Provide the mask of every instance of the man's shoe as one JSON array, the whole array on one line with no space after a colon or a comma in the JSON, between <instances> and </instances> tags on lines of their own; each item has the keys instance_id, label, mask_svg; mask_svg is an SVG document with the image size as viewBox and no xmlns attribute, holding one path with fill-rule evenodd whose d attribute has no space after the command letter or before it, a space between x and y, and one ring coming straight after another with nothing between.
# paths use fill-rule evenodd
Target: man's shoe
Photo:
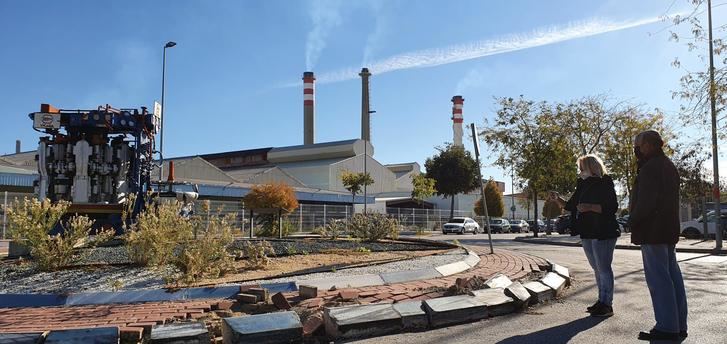
<instances>
[{"instance_id":1,"label":"man's shoe","mask_svg":"<svg viewBox=\"0 0 727 344\"><path fill-rule=\"evenodd\" d=\"M592 313L601 303L602 302L598 301L592 305L586 308L588 313Z\"/></svg>"},{"instance_id":2,"label":"man's shoe","mask_svg":"<svg viewBox=\"0 0 727 344\"><path fill-rule=\"evenodd\" d=\"M682 339L684 339L688 337L688 335L687 331L680 331L679 336Z\"/></svg>"},{"instance_id":3,"label":"man's shoe","mask_svg":"<svg viewBox=\"0 0 727 344\"><path fill-rule=\"evenodd\" d=\"M681 340L680 333L675 333L665 332L653 329L648 332L640 332L638 336L638 340ZM683 333L686 335L686 332Z\"/></svg>"},{"instance_id":4,"label":"man's shoe","mask_svg":"<svg viewBox=\"0 0 727 344\"><path fill-rule=\"evenodd\" d=\"M602 303L599 303L591 312L591 316L598 317L609 317L614 315L613 309L612 306L609 306Z\"/></svg>"}]
</instances>

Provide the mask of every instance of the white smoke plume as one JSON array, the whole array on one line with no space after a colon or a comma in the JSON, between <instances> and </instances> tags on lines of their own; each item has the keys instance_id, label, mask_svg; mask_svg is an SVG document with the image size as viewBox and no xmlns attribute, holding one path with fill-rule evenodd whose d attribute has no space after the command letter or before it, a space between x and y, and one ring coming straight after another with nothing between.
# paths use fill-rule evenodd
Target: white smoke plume
<instances>
[{"instance_id":1,"label":"white smoke plume","mask_svg":"<svg viewBox=\"0 0 727 344\"><path fill-rule=\"evenodd\" d=\"M372 62L368 67L373 74L381 74L399 70L431 67L500 54L572 40L636 27L654 23L661 21L660 17L653 17L623 22L615 22L597 19L572 23L564 26L556 26L535 30L531 33L510 35L499 38L484 40L441 48L428 49L395 55L385 59ZM354 79L358 78L359 69L353 67L320 74L316 78L318 83L331 83Z\"/></svg>"},{"instance_id":2,"label":"white smoke plume","mask_svg":"<svg viewBox=\"0 0 727 344\"><path fill-rule=\"evenodd\" d=\"M341 2L328 0L315 0L310 4L309 13L313 26L307 36L306 47L306 70L310 71L312 70L326 45L329 34L335 27L340 25L342 21L341 8Z\"/></svg>"}]
</instances>

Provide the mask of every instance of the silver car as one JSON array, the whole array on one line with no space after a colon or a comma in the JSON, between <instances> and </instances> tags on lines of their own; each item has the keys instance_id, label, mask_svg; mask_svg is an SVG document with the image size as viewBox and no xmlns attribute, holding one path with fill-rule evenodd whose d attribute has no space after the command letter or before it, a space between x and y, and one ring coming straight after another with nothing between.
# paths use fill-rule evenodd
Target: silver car
<instances>
[{"instance_id":1,"label":"silver car","mask_svg":"<svg viewBox=\"0 0 727 344\"><path fill-rule=\"evenodd\" d=\"M465 217L455 217L448 222L443 225L442 230L443 234L453 233L464 234L470 232L473 234L477 234L480 230L479 224L471 218Z\"/></svg>"}]
</instances>

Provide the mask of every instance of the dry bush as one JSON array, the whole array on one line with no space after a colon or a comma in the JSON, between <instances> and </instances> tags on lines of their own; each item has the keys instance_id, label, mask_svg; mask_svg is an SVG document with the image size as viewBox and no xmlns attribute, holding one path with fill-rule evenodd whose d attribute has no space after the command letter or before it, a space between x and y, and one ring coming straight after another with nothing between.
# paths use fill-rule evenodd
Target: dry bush
<instances>
[{"instance_id":1,"label":"dry bush","mask_svg":"<svg viewBox=\"0 0 727 344\"><path fill-rule=\"evenodd\" d=\"M324 237L335 240L340 237L346 235L348 225L346 220L342 219L336 219L329 221L329 223L319 229L318 234Z\"/></svg>"},{"instance_id":2,"label":"dry bush","mask_svg":"<svg viewBox=\"0 0 727 344\"><path fill-rule=\"evenodd\" d=\"M53 204L48 200L40 201L36 199L25 199L21 202L16 200L8 211L9 228L11 237L15 240L26 240L22 243L29 248L30 254L38 268L43 271L52 271L70 265L74 260L74 248L87 244L93 245L113 237L113 233L108 231L102 231L97 234L93 241L88 241L90 232L94 222L87 217L76 215L61 223L62 231L54 235L48 235L54 226L59 222L71 204L64 201Z\"/></svg>"},{"instance_id":3,"label":"dry bush","mask_svg":"<svg viewBox=\"0 0 727 344\"><path fill-rule=\"evenodd\" d=\"M272 255L275 253L273 248L271 244L264 240L256 242L244 242L243 249L244 255L247 259L247 264L249 269L263 269L270 263L270 259L267 255Z\"/></svg>"},{"instance_id":4,"label":"dry bush","mask_svg":"<svg viewBox=\"0 0 727 344\"><path fill-rule=\"evenodd\" d=\"M285 213L291 212L299 206L293 189L288 185L284 183L275 183L254 185L249 193L244 197L245 206L250 209L281 209Z\"/></svg>"},{"instance_id":5,"label":"dry bush","mask_svg":"<svg viewBox=\"0 0 727 344\"><path fill-rule=\"evenodd\" d=\"M175 249L192 238L193 234L193 223L179 214L180 205L177 201L173 203L163 203L151 206L139 214L136 220L130 227L126 234L126 247L132 260L139 265L162 266L175 261Z\"/></svg>"},{"instance_id":6,"label":"dry bush","mask_svg":"<svg viewBox=\"0 0 727 344\"><path fill-rule=\"evenodd\" d=\"M206 228L199 228L197 232L202 234L197 239L187 242L182 252L174 261L174 265L182 272L179 281L187 284L191 284L201 279L210 278L218 278L230 271L234 270L234 257L230 255L227 249L234 239L232 233L236 214L228 214L224 216L213 216L209 218Z\"/></svg>"},{"instance_id":7,"label":"dry bush","mask_svg":"<svg viewBox=\"0 0 727 344\"><path fill-rule=\"evenodd\" d=\"M358 213L352 216L349 225L349 233L351 237L358 238L367 241L377 241L388 237L394 239L398 237L398 221L383 214L377 213L368 213L364 214Z\"/></svg>"},{"instance_id":8,"label":"dry bush","mask_svg":"<svg viewBox=\"0 0 727 344\"><path fill-rule=\"evenodd\" d=\"M255 235L259 237L277 238L280 234L280 228L278 222L277 215L259 215L257 223L261 224L255 231ZM291 233L295 232L296 228L288 219L282 218L282 237L287 237Z\"/></svg>"}]
</instances>

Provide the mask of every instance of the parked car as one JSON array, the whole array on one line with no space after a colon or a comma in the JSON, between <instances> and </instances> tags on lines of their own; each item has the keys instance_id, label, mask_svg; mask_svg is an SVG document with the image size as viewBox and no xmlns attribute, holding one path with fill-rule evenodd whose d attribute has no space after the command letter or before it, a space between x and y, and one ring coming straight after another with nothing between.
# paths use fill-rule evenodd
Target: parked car
<instances>
[{"instance_id":1,"label":"parked car","mask_svg":"<svg viewBox=\"0 0 727 344\"><path fill-rule=\"evenodd\" d=\"M546 227L546 225L542 220L538 219L537 222L537 227L536 227L536 223L535 220L531 220L533 219L527 221L529 228L530 231L534 231L535 228L539 229L537 230L540 232L545 231Z\"/></svg>"},{"instance_id":2,"label":"parked car","mask_svg":"<svg viewBox=\"0 0 727 344\"><path fill-rule=\"evenodd\" d=\"M511 231L511 227L509 222L507 219L501 218L491 218L490 221L490 228L492 233L508 233Z\"/></svg>"},{"instance_id":3,"label":"parked car","mask_svg":"<svg viewBox=\"0 0 727 344\"><path fill-rule=\"evenodd\" d=\"M694 220L683 222L681 224L681 235L687 238L699 238L703 236L704 226L703 216L701 216ZM716 233L716 220L715 211L713 210L707 212L707 232L710 237L713 237ZM721 214L721 223L723 227L723 233L725 233L725 228L727 225L727 209L722 209Z\"/></svg>"},{"instance_id":4,"label":"parked car","mask_svg":"<svg viewBox=\"0 0 727 344\"><path fill-rule=\"evenodd\" d=\"M470 232L473 234L477 234L480 230L479 224L474 220L470 218L466 217L454 217L448 222L443 225L442 230L443 234L453 233L464 234Z\"/></svg>"},{"instance_id":5,"label":"parked car","mask_svg":"<svg viewBox=\"0 0 727 344\"><path fill-rule=\"evenodd\" d=\"M555 227L556 231L560 234L565 234L570 233L571 225L571 215L569 214L565 214L560 216L556 219L556 223Z\"/></svg>"},{"instance_id":6,"label":"parked car","mask_svg":"<svg viewBox=\"0 0 727 344\"><path fill-rule=\"evenodd\" d=\"M528 232L529 228L529 224L524 220L520 219L513 219L511 220L510 221L510 226L511 232L518 232L516 233Z\"/></svg>"},{"instance_id":7,"label":"parked car","mask_svg":"<svg viewBox=\"0 0 727 344\"><path fill-rule=\"evenodd\" d=\"M628 225L629 215L625 215L625 216L617 218L617 222L619 223L621 231L624 232L630 232L630 229Z\"/></svg>"}]
</instances>

